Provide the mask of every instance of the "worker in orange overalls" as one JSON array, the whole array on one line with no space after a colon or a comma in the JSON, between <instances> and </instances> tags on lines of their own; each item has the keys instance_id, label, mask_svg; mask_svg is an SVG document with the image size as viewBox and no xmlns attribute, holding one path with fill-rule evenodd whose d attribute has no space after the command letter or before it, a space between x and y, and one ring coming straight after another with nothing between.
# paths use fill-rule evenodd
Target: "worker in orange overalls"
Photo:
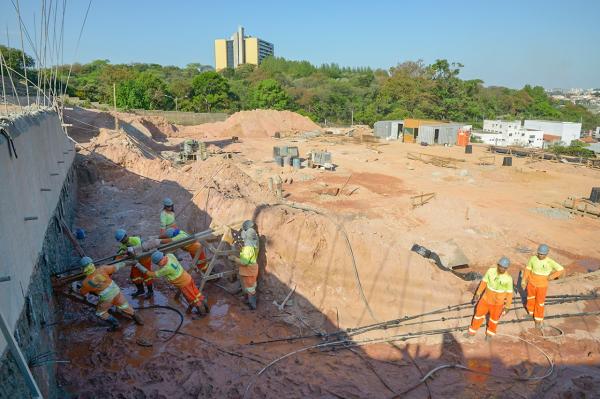
<instances>
[{"instance_id":1,"label":"worker in orange overalls","mask_svg":"<svg viewBox=\"0 0 600 399\"><path fill-rule=\"evenodd\" d=\"M89 293L95 294L99 297L96 309L96 315L103 320L110 324L109 331L114 331L119 328L119 323L116 318L108 313L113 304L119 310L132 317L136 324L143 325L142 319L129 304L116 283L112 280L111 275L125 265L124 261L114 265L108 266L104 266L96 268L90 257L83 257L80 261L83 271L86 276L79 288L80 294L85 296Z\"/></svg>"},{"instance_id":2,"label":"worker in orange overalls","mask_svg":"<svg viewBox=\"0 0 600 399\"><path fill-rule=\"evenodd\" d=\"M168 228L177 228L175 219L174 206L174 202L169 198L165 198L163 201L163 209L160 214L160 234L163 236Z\"/></svg>"},{"instance_id":3,"label":"worker in orange overalls","mask_svg":"<svg viewBox=\"0 0 600 399\"><path fill-rule=\"evenodd\" d=\"M544 313L544 304L548 289L549 281L561 277L564 273L564 267L547 256L549 252L549 248L545 243L538 246L537 254L529 259L522 278L521 287L527 291L527 302L526 307L529 314L533 316L536 328L541 329L543 325Z\"/></svg>"},{"instance_id":4,"label":"worker in orange overalls","mask_svg":"<svg viewBox=\"0 0 600 399\"><path fill-rule=\"evenodd\" d=\"M150 271L138 263L134 266L141 271L155 277L164 277L172 284L179 289L186 299L188 303L188 314L194 309L201 315L209 313L210 309L206 298L198 289L190 274L186 272L175 256L171 254L164 255L161 251L155 251L151 257L152 263L158 265L159 269L155 271Z\"/></svg>"},{"instance_id":5,"label":"worker in orange overalls","mask_svg":"<svg viewBox=\"0 0 600 399\"><path fill-rule=\"evenodd\" d=\"M498 262L496 267L489 268L485 274L473 298L472 302L477 304L472 322L466 334L467 339L474 336L488 314L489 318L486 331L486 340L491 339L496 333L497 325L501 316L505 314L509 309L513 298L513 279L507 272L510 262L507 257L502 257Z\"/></svg>"},{"instance_id":6,"label":"worker in orange overalls","mask_svg":"<svg viewBox=\"0 0 600 399\"><path fill-rule=\"evenodd\" d=\"M251 310L257 309L257 280L259 272L259 268L257 263L257 259L259 254L259 238L255 228L254 222L248 219L242 224L241 237L243 241L243 245L240 251L239 260L239 269L238 273L241 286L243 293L247 295L247 302Z\"/></svg>"},{"instance_id":7,"label":"worker in orange overalls","mask_svg":"<svg viewBox=\"0 0 600 399\"><path fill-rule=\"evenodd\" d=\"M200 252L197 262L196 267L204 273L207 269L208 265L206 261L206 256L204 250L202 246L199 241L194 241L194 242L182 248L184 250L189 253L193 260L198 252ZM176 228L168 228L165 234L165 238L161 238L161 244L164 244L185 239L191 236L186 232Z\"/></svg>"},{"instance_id":8,"label":"worker in orange overalls","mask_svg":"<svg viewBox=\"0 0 600 399\"><path fill-rule=\"evenodd\" d=\"M146 274L142 273L136 268L132 266L130 273L130 278L132 282L136 287L136 292L132 294L134 298L143 294L144 294L144 284L147 289L147 293L145 294L145 298L151 298L153 295L153 278ZM141 246L142 242L141 238L136 236L128 236L127 232L123 229L118 229L115 233L115 239L119 242L119 246L116 259L121 259L127 257L131 250L130 248ZM150 257L148 256L138 260L143 266L149 270L152 270L152 265Z\"/></svg>"}]
</instances>

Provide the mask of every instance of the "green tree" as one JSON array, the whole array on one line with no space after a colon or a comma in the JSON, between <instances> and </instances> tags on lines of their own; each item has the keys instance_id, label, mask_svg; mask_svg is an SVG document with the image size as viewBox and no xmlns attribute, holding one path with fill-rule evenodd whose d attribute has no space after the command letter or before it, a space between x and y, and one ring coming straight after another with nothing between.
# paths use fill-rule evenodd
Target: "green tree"
<instances>
[{"instance_id":1,"label":"green tree","mask_svg":"<svg viewBox=\"0 0 600 399\"><path fill-rule=\"evenodd\" d=\"M250 97L249 106L255 108L263 108L281 110L289 108L291 102L288 95L278 82L274 79L267 79L262 81L253 87L249 95Z\"/></svg>"},{"instance_id":2,"label":"green tree","mask_svg":"<svg viewBox=\"0 0 600 399\"><path fill-rule=\"evenodd\" d=\"M222 76L216 72L212 71L208 71L197 75L192 81L192 104L196 111L201 112L208 112L220 110L227 110L232 104L233 98L228 81Z\"/></svg>"},{"instance_id":3,"label":"green tree","mask_svg":"<svg viewBox=\"0 0 600 399\"><path fill-rule=\"evenodd\" d=\"M22 75L24 75L24 69L34 67L35 63L32 57L26 54L23 60L23 52L20 50L15 48L11 48L0 44L0 52L7 66Z\"/></svg>"}]
</instances>

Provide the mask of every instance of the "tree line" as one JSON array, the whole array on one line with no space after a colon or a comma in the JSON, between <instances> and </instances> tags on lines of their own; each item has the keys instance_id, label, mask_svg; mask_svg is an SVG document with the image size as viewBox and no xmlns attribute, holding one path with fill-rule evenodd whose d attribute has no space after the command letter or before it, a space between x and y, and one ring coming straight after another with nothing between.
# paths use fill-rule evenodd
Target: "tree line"
<instances>
[{"instance_id":1,"label":"tree line","mask_svg":"<svg viewBox=\"0 0 600 399\"><path fill-rule=\"evenodd\" d=\"M342 67L336 64L313 65L306 61L293 61L282 58L268 57L258 66L246 64L237 68L216 72L209 66L194 63L183 67L139 63L125 64L112 64L107 60L98 60L84 64L73 64L67 93L85 101L113 104L113 84L116 84L116 105L123 109L151 109L205 112L228 112L259 108L296 111L320 123L325 122L347 124L351 122L372 125L375 121L387 119L423 118L462 122L481 127L483 119L541 119L583 122L583 129L591 129L600 125L600 115L593 114L581 105L553 100L542 87L527 85L518 90L501 87L486 87L480 79L465 80L459 76L463 65L442 59L430 64L419 61L406 61L388 69L354 68ZM59 78L65 79L71 66L60 66L58 72ZM11 49L11 59L19 69L19 50Z\"/></svg>"}]
</instances>

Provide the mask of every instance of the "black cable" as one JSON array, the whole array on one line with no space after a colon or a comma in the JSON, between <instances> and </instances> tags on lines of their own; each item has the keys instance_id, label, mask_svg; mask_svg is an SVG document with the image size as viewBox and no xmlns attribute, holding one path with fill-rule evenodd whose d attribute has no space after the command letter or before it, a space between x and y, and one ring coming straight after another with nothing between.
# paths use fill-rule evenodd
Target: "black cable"
<instances>
[{"instance_id":1,"label":"black cable","mask_svg":"<svg viewBox=\"0 0 600 399\"><path fill-rule=\"evenodd\" d=\"M163 340L163 342L167 342L172 339L175 335L179 333L179 331L182 326L184 321L184 317L183 313L179 310L173 307L165 305L150 305L152 306L140 307L134 307L135 310L143 310L160 308L163 309L167 309L175 312L179 315L180 319L180 321L176 329L174 330L168 330L173 333L172 334L172 335L167 338ZM161 331L163 330L158 330Z\"/></svg>"}]
</instances>

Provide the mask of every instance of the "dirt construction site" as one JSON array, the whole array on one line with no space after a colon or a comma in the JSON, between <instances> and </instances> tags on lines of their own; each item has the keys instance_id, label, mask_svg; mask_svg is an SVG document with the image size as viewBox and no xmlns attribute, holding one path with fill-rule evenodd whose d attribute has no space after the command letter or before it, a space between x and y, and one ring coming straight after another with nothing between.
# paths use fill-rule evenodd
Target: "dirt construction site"
<instances>
[{"instance_id":1,"label":"dirt construction site","mask_svg":"<svg viewBox=\"0 0 600 399\"><path fill-rule=\"evenodd\" d=\"M109 333L92 308L61 295L56 317L58 340L56 371L60 389L72 398L399 398L593 398L600 393L600 298L596 294L600 284L600 221L596 215L563 206L566 202L587 197L600 178L600 171L584 166L513 156L511 166L502 166L503 157L475 144L470 155L461 146L428 146L376 139L368 127L325 129L294 112L265 110L238 112L222 122L193 126L174 126L162 118L75 108L64 112L69 134L76 142L77 206L73 226L86 231L78 245L94 260L116 253L115 230L120 228L143 239L158 236L163 198L172 198L179 228L192 234L246 220L255 222L260 239L257 311L244 304L235 275L209 280L202 289L212 310L202 317L185 313L185 307L165 280L156 280L152 299L134 298L128 270L119 271L113 277L132 306L137 307L145 322L142 327L121 316L121 329ZM486 341L483 327L472 340L464 337L473 316L472 299L483 274L503 256L510 258L509 271L516 285L513 305L499 322L497 336ZM550 282L543 329L537 329L524 307L520 273L542 242L551 247L549 256L567 269L564 278ZM174 159L187 139L205 143L206 159L175 163ZM274 159L274 147L297 147L302 164L280 166ZM305 159L312 150L330 152L332 168L309 167ZM178 249L175 253L186 269L193 261L187 253ZM215 262L215 274L233 267L226 259Z\"/></svg>"}]
</instances>

